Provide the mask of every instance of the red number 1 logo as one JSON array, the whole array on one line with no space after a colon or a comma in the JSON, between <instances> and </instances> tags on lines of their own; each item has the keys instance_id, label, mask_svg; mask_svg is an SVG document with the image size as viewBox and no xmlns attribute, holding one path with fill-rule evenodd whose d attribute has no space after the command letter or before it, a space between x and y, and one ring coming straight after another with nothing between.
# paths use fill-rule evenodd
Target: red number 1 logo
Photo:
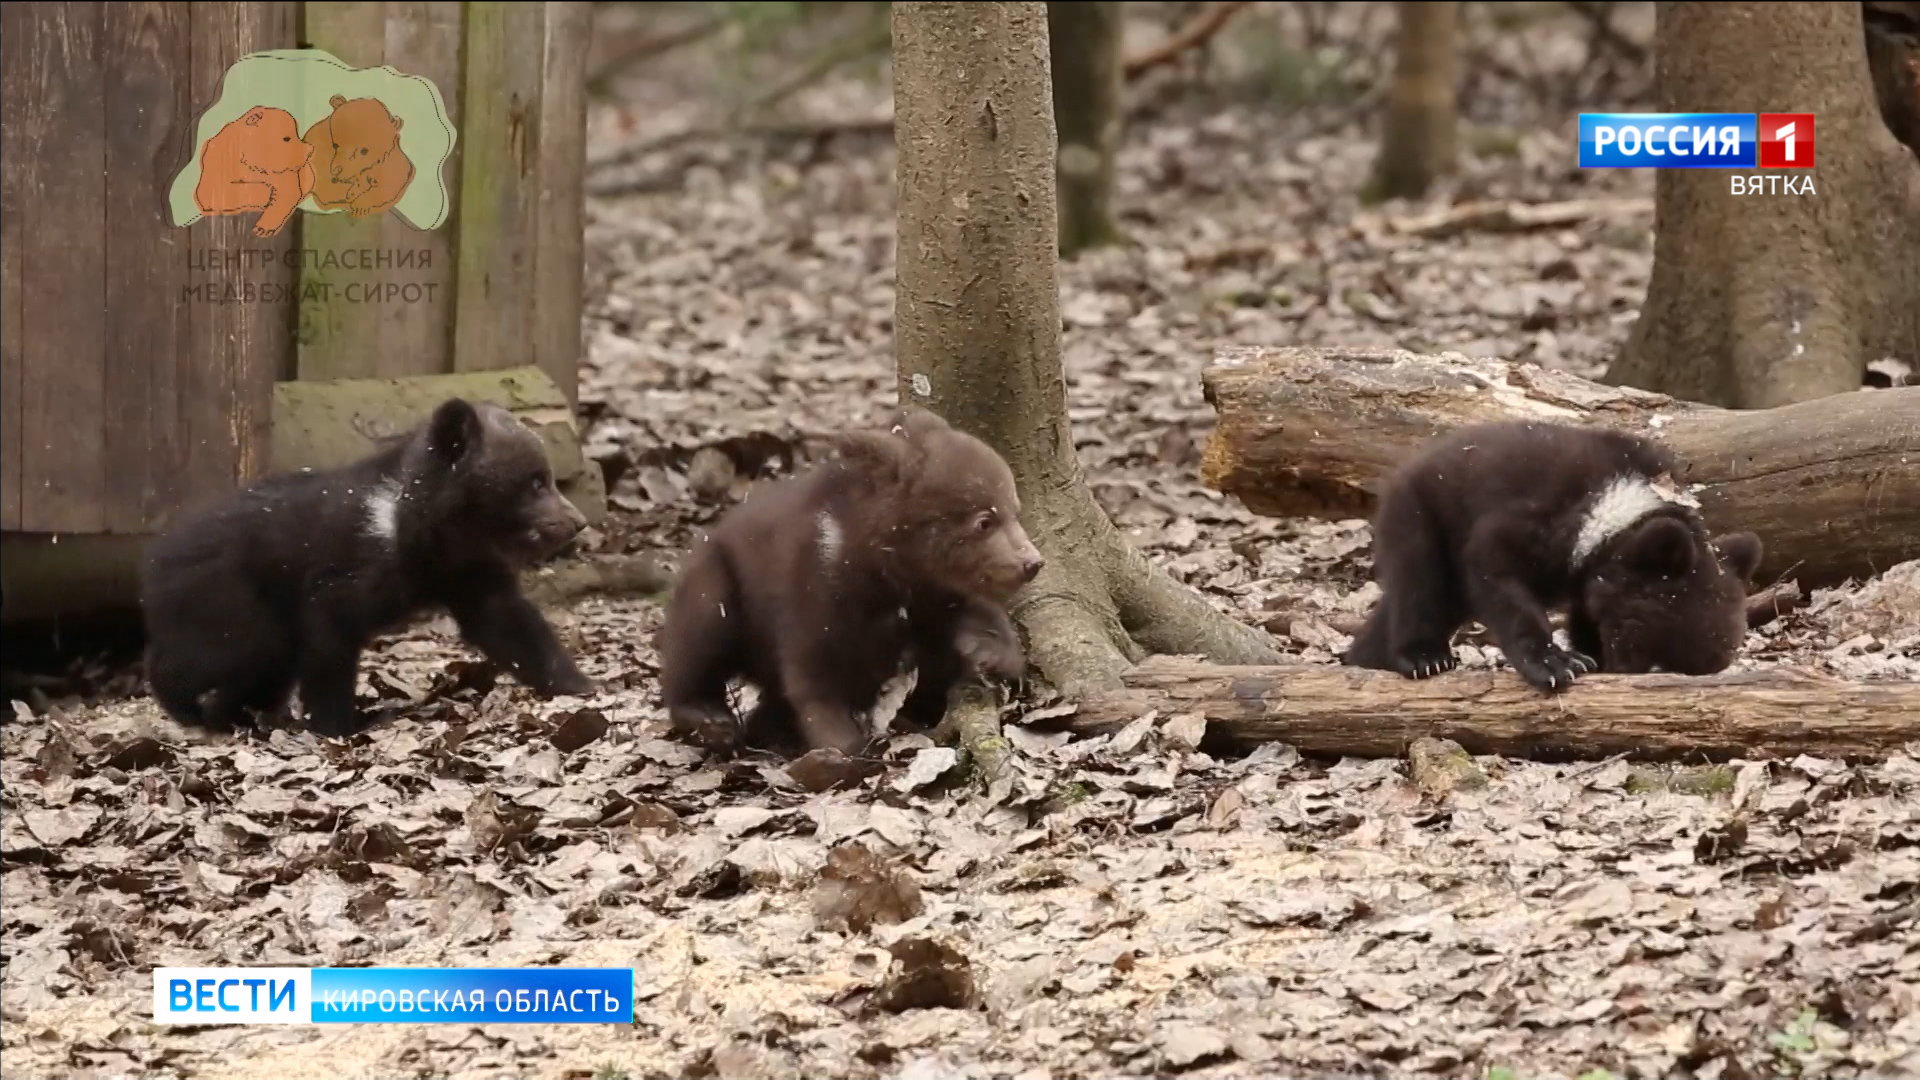
<instances>
[{"instance_id":1,"label":"red number 1 logo","mask_svg":"<svg viewBox=\"0 0 1920 1080\"><path fill-rule=\"evenodd\" d=\"M1813 168L1815 163L1815 116L1810 113L1764 113L1758 115L1757 145L1759 168Z\"/></svg>"}]
</instances>

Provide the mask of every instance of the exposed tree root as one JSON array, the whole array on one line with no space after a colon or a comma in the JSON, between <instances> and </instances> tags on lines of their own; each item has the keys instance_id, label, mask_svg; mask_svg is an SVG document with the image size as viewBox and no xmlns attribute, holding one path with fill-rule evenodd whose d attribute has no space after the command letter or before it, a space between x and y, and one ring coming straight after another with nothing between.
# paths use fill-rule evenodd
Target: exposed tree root
<instances>
[{"instance_id":1,"label":"exposed tree root","mask_svg":"<svg viewBox=\"0 0 1920 1080\"><path fill-rule=\"evenodd\" d=\"M1028 516L1035 522L1034 539L1050 562L1040 578L1016 600L1012 613L1029 635L1031 661L1058 691L1073 699L1118 688L1123 671L1149 654L1198 655L1220 664L1266 664L1278 662L1280 656L1258 631L1226 616L1152 564L1114 527L1083 485L1055 491L1043 506L1028 505Z\"/></svg>"}]
</instances>

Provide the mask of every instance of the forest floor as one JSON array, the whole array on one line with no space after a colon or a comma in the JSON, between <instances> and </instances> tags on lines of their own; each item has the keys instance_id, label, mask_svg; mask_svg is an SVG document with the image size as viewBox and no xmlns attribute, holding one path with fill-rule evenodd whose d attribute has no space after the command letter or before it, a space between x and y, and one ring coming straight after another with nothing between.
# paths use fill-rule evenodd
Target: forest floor
<instances>
[{"instance_id":1,"label":"forest floor","mask_svg":"<svg viewBox=\"0 0 1920 1080\"><path fill-rule=\"evenodd\" d=\"M442 619L382 641L364 666L363 693L399 715L344 745L293 732L213 739L165 721L128 671L93 671L89 695L30 694L0 732L5 963L0 1035L8 1076L565 1078L1287 1076L1916 1076L1920 1064L1920 750L1875 764L1809 759L1673 768L1482 759L1485 789L1422 790L1400 760L1309 760L1277 744L1238 760L1197 753L1190 732L1150 717L1115 735L1070 739L1025 726L1033 702L1008 707L1018 776L988 800L955 783L953 752L914 735L890 742L887 769L854 790L810 795L773 760L711 761L667 737L654 694L656 599L596 597L554 614L601 694L543 702L474 661ZM1211 421L1198 376L1219 344L1395 344L1597 371L1624 339L1649 277L1651 177L1576 171L1572 115L1535 116L1485 81L1471 108L1464 172L1421 206L1358 204L1374 145L1362 114L1335 102L1284 109L1229 93L1180 100L1136 115L1121 162L1119 202L1130 243L1063 266L1064 350L1075 439L1099 501L1156 562L1300 659L1329 663L1369 600L1366 523L1261 520L1197 483L1197 457ZM686 138L592 173L585 407L592 451L618 473L611 516L584 548L674 553L758 477L792 467L810 435L875 422L892 400L893 207L891 138L857 131L818 139ZM158 1028L147 1021L154 966L557 964L638 968L635 1025ZM1920 563L1835 591L1752 633L1743 665L1796 664L1856 679L1920 678ZM592 115L595 158L701 118L683 62L637 74ZM1414 239L1387 223L1464 198L1598 201L1593 215L1563 229ZM830 851L853 841L875 856L901 922L849 928L874 897L821 881ZM842 118L886 114L885 82L847 77L794 96L795 111ZM1547 73L1568 40L1565 30L1514 46ZM1464 645L1465 667L1497 666L1498 650Z\"/></svg>"}]
</instances>

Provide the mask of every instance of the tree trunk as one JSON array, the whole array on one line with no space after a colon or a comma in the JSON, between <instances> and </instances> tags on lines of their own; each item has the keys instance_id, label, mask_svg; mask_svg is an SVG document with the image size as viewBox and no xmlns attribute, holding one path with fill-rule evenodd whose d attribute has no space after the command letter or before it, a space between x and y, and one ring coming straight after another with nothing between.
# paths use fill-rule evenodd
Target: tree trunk
<instances>
[{"instance_id":1,"label":"tree trunk","mask_svg":"<svg viewBox=\"0 0 1920 1080\"><path fill-rule=\"evenodd\" d=\"M1113 731L1155 710L1166 716L1200 713L1210 721L1203 747L1241 748L1264 742L1284 742L1304 753L1329 756L1400 757L1416 738L1451 739L1470 752L1544 760L1596 759L1617 755L1656 760L1773 756L1883 757L1920 738L1920 682L1855 683L1788 667L1697 677L1654 675L1583 677L1571 690L1549 697L1531 689L1510 671L1459 671L1425 680L1337 666L1301 664L1229 668L1164 656L1144 663L1124 676L1127 689L1087 701L1058 723L1081 733Z\"/></svg>"},{"instance_id":2,"label":"tree trunk","mask_svg":"<svg viewBox=\"0 0 1920 1080\"><path fill-rule=\"evenodd\" d=\"M1416 198L1424 195L1435 179L1453 170L1456 163L1456 92L1458 68L1458 4L1452 0L1404 0L1396 4L1399 22L1396 46L1396 67L1391 86L1382 139L1370 193L1373 198Z\"/></svg>"},{"instance_id":3,"label":"tree trunk","mask_svg":"<svg viewBox=\"0 0 1920 1080\"><path fill-rule=\"evenodd\" d=\"M1068 259L1083 250L1113 242L1117 237L1112 208L1115 160L1121 132L1123 6L1116 0L1070 0L1046 4L1052 72L1052 94L1058 134L1057 170L1060 256Z\"/></svg>"},{"instance_id":4,"label":"tree trunk","mask_svg":"<svg viewBox=\"0 0 1920 1080\"><path fill-rule=\"evenodd\" d=\"M1767 408L1859 388L1868 363L1882 357L1920 359L1920 167L1879 119L1864 57L1861 5L1852 3L1663 2L1657 6L1657 71L1662 111L1811 112L1817 116L1816 168L1731 174L1732 179L1815 182L1816 194L1730 194L1729 172L1670 168L1656 175L1655 265L1642 314L1606 380L1734 408Z\"/></svg>"},{"instance_id":5,"label":"tree trunk","mask_svg":"<svg viewBox=\"0 0 1920 1080\"><path fill-rule=\"evenodd\" d=\"M1440 432L1481 422L1515 419L1601 424L1635 432L1668 444L1684 464L1681 481L1698 485L1704 518L1714 531L1754 530L1764 541L1763 577L1789 573L1810 589L1873 574L1920 555L1920 387L1852 392L1775 409L1746 412L1694 405L1635 390L1603 386L1560 372L1448 354L1429 358L1398 350L1225 347L1202 379L1218 418L1201 462L1203 483L1241 500L1254 512L1276 516L1357 517L1371 513L1378 478L1424 440Z\"/></svg>"},{"instance_id":6,"label":"tree trunk","mask_svg":"<svg viewBox=\"0 0 1920 1080\"><path fill-rule=\"evenodd\" d=\"M989 443L1007 459L1018 481L1023 521L1048 562L1012 605L1037 668L1069 697L1117 686L1120 673L1147 651L1198 653L1224 663L1264 663L1278 656L1260 632L1226 617L1148 563L1113 526L1086 486L1069 429L1060 352L1055 185L1050 181L1055 149L1044 4L1036 2L900 2L893 7L899 233L895 322L900 401L921 404Z\"/></svg>"}]
</instances>

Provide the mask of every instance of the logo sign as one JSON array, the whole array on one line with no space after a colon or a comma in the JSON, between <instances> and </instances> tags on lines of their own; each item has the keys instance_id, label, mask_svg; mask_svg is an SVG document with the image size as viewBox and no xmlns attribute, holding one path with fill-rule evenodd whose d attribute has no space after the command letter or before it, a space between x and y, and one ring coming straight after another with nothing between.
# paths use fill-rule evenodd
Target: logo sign
<instances>
[{"instance_id":1,"label":"logo sign","mask_svg":"<svg viewBox=\"0 0 1920 1080\"><path fill-rule=\"evenodd\" d=\"M435 230L446 222L451 204L441 170L454 147L455 133L436 85L424 77L404 75L389 67L354 69L321 49L294 49L251 54L234 63L225 74L218 99L200 116L193 156L176 175L168 192L173 224L185 227L205 216L251 216L254 236L271 237L281 232L296 211L366 218L391 213L418 229Z\"/></svg>"},{"instance_id":2,"label":"logo sign","mask_svg":"<svg viewBox=\"0 0 1920 1080\"><path fill-rule=\"evenodd\" d=\"M1754 114L1699 113L1660 114L1582 113L1579 118L1579 163L1582 168L1753 168L1756 163L1756 118Z\"/></svg>"},{"instance_id":3,"label":"logo sign","mask_svg":"<svg viewBox=\"0 0 1920 1080\"><path fill-rule=\"evenodd\" d=\"M1815 163L1815 116L1811 113L1771 113L1758 115L1758 155L1760 168L1813 168Z\"/></svg>"},{"instance_id":4,"label":"logo sign","mask_svg":"<svg viewBox=\"0 0 1920 1080\"><path fill-rule=\"evenodd\" d=\"M450 1023L632 1023L634 972L628 968L228 968L159 968L154 973L153 1019L160 1024Z\"/></svg>"}]
</instances>

